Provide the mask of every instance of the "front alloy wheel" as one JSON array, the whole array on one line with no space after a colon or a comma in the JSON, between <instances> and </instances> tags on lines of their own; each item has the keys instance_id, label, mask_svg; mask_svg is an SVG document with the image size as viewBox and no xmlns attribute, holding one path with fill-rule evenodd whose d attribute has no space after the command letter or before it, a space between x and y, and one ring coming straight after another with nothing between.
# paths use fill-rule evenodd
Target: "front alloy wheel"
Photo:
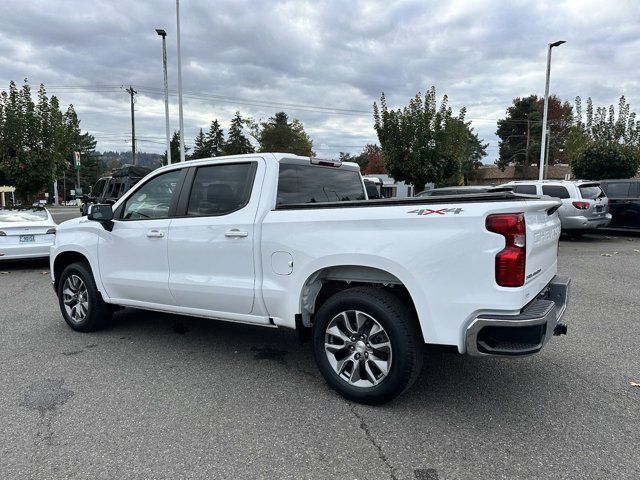
<instances>
[{"instance_id":1,"label":"front alloy wheel","mask_svg":"<svg viewBox=\"0 0 640 480\"><path fill-rule=\"evenodd\" d=\"M73 322L80 323L86 318L89 312L89 305L87 289L85 284L79 276L71 274L73 275L68 276L64 282L62 291L64 307L68 316Z\"/></svg>"},{"instance_id":2,"label":"front alloy wheel","mask_svg":"<svg viewBox=\"0 0 640 480\"><path fill-rule=\"evenodd\" d=\"M67 324L74 330L86 332L98 330L107 324L113 312L113 307L104 302L96 286L90 266L84 262L78 262L67 266L61 273L57 291L61 312Z\"/></svg>"}]
</instances>

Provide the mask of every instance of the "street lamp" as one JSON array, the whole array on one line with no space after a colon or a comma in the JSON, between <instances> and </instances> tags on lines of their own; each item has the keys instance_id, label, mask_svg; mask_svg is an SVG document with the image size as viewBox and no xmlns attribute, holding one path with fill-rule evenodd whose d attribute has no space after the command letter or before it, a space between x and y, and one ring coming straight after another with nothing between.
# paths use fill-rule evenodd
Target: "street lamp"
<instances>
[{"instance_id":1,"label":"street lamp","mask_svg":"<svg viewBox=\"0 0 640 480\"><path fill-rule=\"evenodd\" d=\"M540 150L539 173L539 180L543 180L544 176L544 162L545 158L547 125L548 105L548 101L550 77L551 53L552 48L559 46L567 41L561 40L548 44L548 51L547 60L546 81L544 103L543 119L542 128L542 134Z\"/></svg>"},{"instance_id":2,"label":"street lamp","mask_svg":"<svg viewBox=\"0 0 640 480\"><path fill-rule=\"evenodd\" d=\"M179 113L179 128L180 140L179 144L180 148L180 161L185 162L184 138L183 115L182 85L181 57L180 38L180 25L179 4L179 0L176 0L177 39L177 49L178 71L178 91Z\"/></svg>"},{"instance_id":3,"label":"street lamp","mask_svg":"<svg viewBox=\"0 0 640 480\"><path fill-rule=\"evenodd\" d=\"M157 34L162 37L163 64L164 84L165 117L166 128L166 132L167 164L171 164L170 134L169 115L168 92L167 64L166 47L166 31L163 29L156 29Z\"/></svg>"}]
</instances>

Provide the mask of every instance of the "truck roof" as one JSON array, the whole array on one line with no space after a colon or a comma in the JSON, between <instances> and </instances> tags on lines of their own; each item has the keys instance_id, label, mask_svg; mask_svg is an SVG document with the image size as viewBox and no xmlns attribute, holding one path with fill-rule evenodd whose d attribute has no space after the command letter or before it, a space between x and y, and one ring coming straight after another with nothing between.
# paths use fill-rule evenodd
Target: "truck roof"
<instances>
[{"instance_id":1,"label":"truck roof","mask_svg":"<svg viewBox=\"0 0 640 480\"><path fill-rule=\"evenodd\" d=\"M339 160L325 159L314 157L299 156L294 154L277 152L256 152L258 153L213 157L205 158L201 159L189 160L185 162L178 162L162 167L157 170L165 170L179 167L185 163L192 165L210 164L219 161L229 161L254 158L257 156L262 158L268 163L274 162L277 163L285 162L306 165L312 165L343 168L343 169L359 171L359 165L354 162L343 162Z\"/></svg>"}]
</instances>

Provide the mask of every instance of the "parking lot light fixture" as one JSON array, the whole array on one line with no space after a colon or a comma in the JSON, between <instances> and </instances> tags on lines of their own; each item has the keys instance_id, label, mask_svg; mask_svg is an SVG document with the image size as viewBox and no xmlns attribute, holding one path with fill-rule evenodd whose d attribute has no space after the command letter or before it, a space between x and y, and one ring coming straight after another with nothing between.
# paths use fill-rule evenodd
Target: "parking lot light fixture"
<instances>
[{"instance_id":1,"label":"parking lot light fixture","mask_svg":"<svg viewBox=\"0 0 640 480\"><path fill-rule=\"evenodd\" d=\"M543 180L544 176L544 166L546 146L547 121L548 111L548 101L550 78L551 52L552 48L559 46L567 42L563 40L561 40L548 44L546 76L543 117L542 130L542 135L540 147L539 174L539 180Z\"/></svg>"}]
</instances>

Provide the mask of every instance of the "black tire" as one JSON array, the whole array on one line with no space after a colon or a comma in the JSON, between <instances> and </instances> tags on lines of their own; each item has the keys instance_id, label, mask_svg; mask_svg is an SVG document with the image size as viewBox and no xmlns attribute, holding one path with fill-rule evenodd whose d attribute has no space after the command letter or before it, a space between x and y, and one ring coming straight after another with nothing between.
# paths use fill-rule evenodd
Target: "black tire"
<instances>
[{"instance_id":1,"label":"black tire","mask_svg":"<svg viewBox=\"0 0 640 480\"><path fill-rule=\"evenodd\" d=\"M315 359L319 369L328 384L336 391L349 400L364 404L377 405L391 401L407 390L419 376L423 361L423 341L415 314L400 300L388 291L371 287L358 287L340 292L329 298L318 311L315 319L313 337ZM382 327L391 346L390 357L390 366L386 375L378 384L367 386L355 386L337 372L329 359L332 352L325 351L325 342L327 338L327 328L331 328L334 319L339 319L341 312L359 311L369 316ZM358 368L355 361L351 359L352 369ZM347 346L343 352L354 351L351 346ZM359 362L369 362L362 357ZM342 370L343 375L350 373ZM364 372L364 367L359 372ZM332 343L335 337L331 337Z\"/></svg>"},{"instance_id":2,"label":"black tire","mask_svg":"<svg viewBox=\"0 0 640 480\"><path fill-rule=\"evenodd\" d=\"M97 288L91 271L88 265L82 261L68 265L63 271L58 282L58 295L60 310L67 324L74 330L84 332L90 332L98 330L104 327L111 319L113 312L113 308L104 302ZM80 279L85 287L85 293L81 298L85 299L88 305L85 316L82 318L74 319L71 314L67 311L67 305L65 305L65 286L70 286L66 283L68 279L77 281L76 278Z\"/></svg>"}]
</instances>

